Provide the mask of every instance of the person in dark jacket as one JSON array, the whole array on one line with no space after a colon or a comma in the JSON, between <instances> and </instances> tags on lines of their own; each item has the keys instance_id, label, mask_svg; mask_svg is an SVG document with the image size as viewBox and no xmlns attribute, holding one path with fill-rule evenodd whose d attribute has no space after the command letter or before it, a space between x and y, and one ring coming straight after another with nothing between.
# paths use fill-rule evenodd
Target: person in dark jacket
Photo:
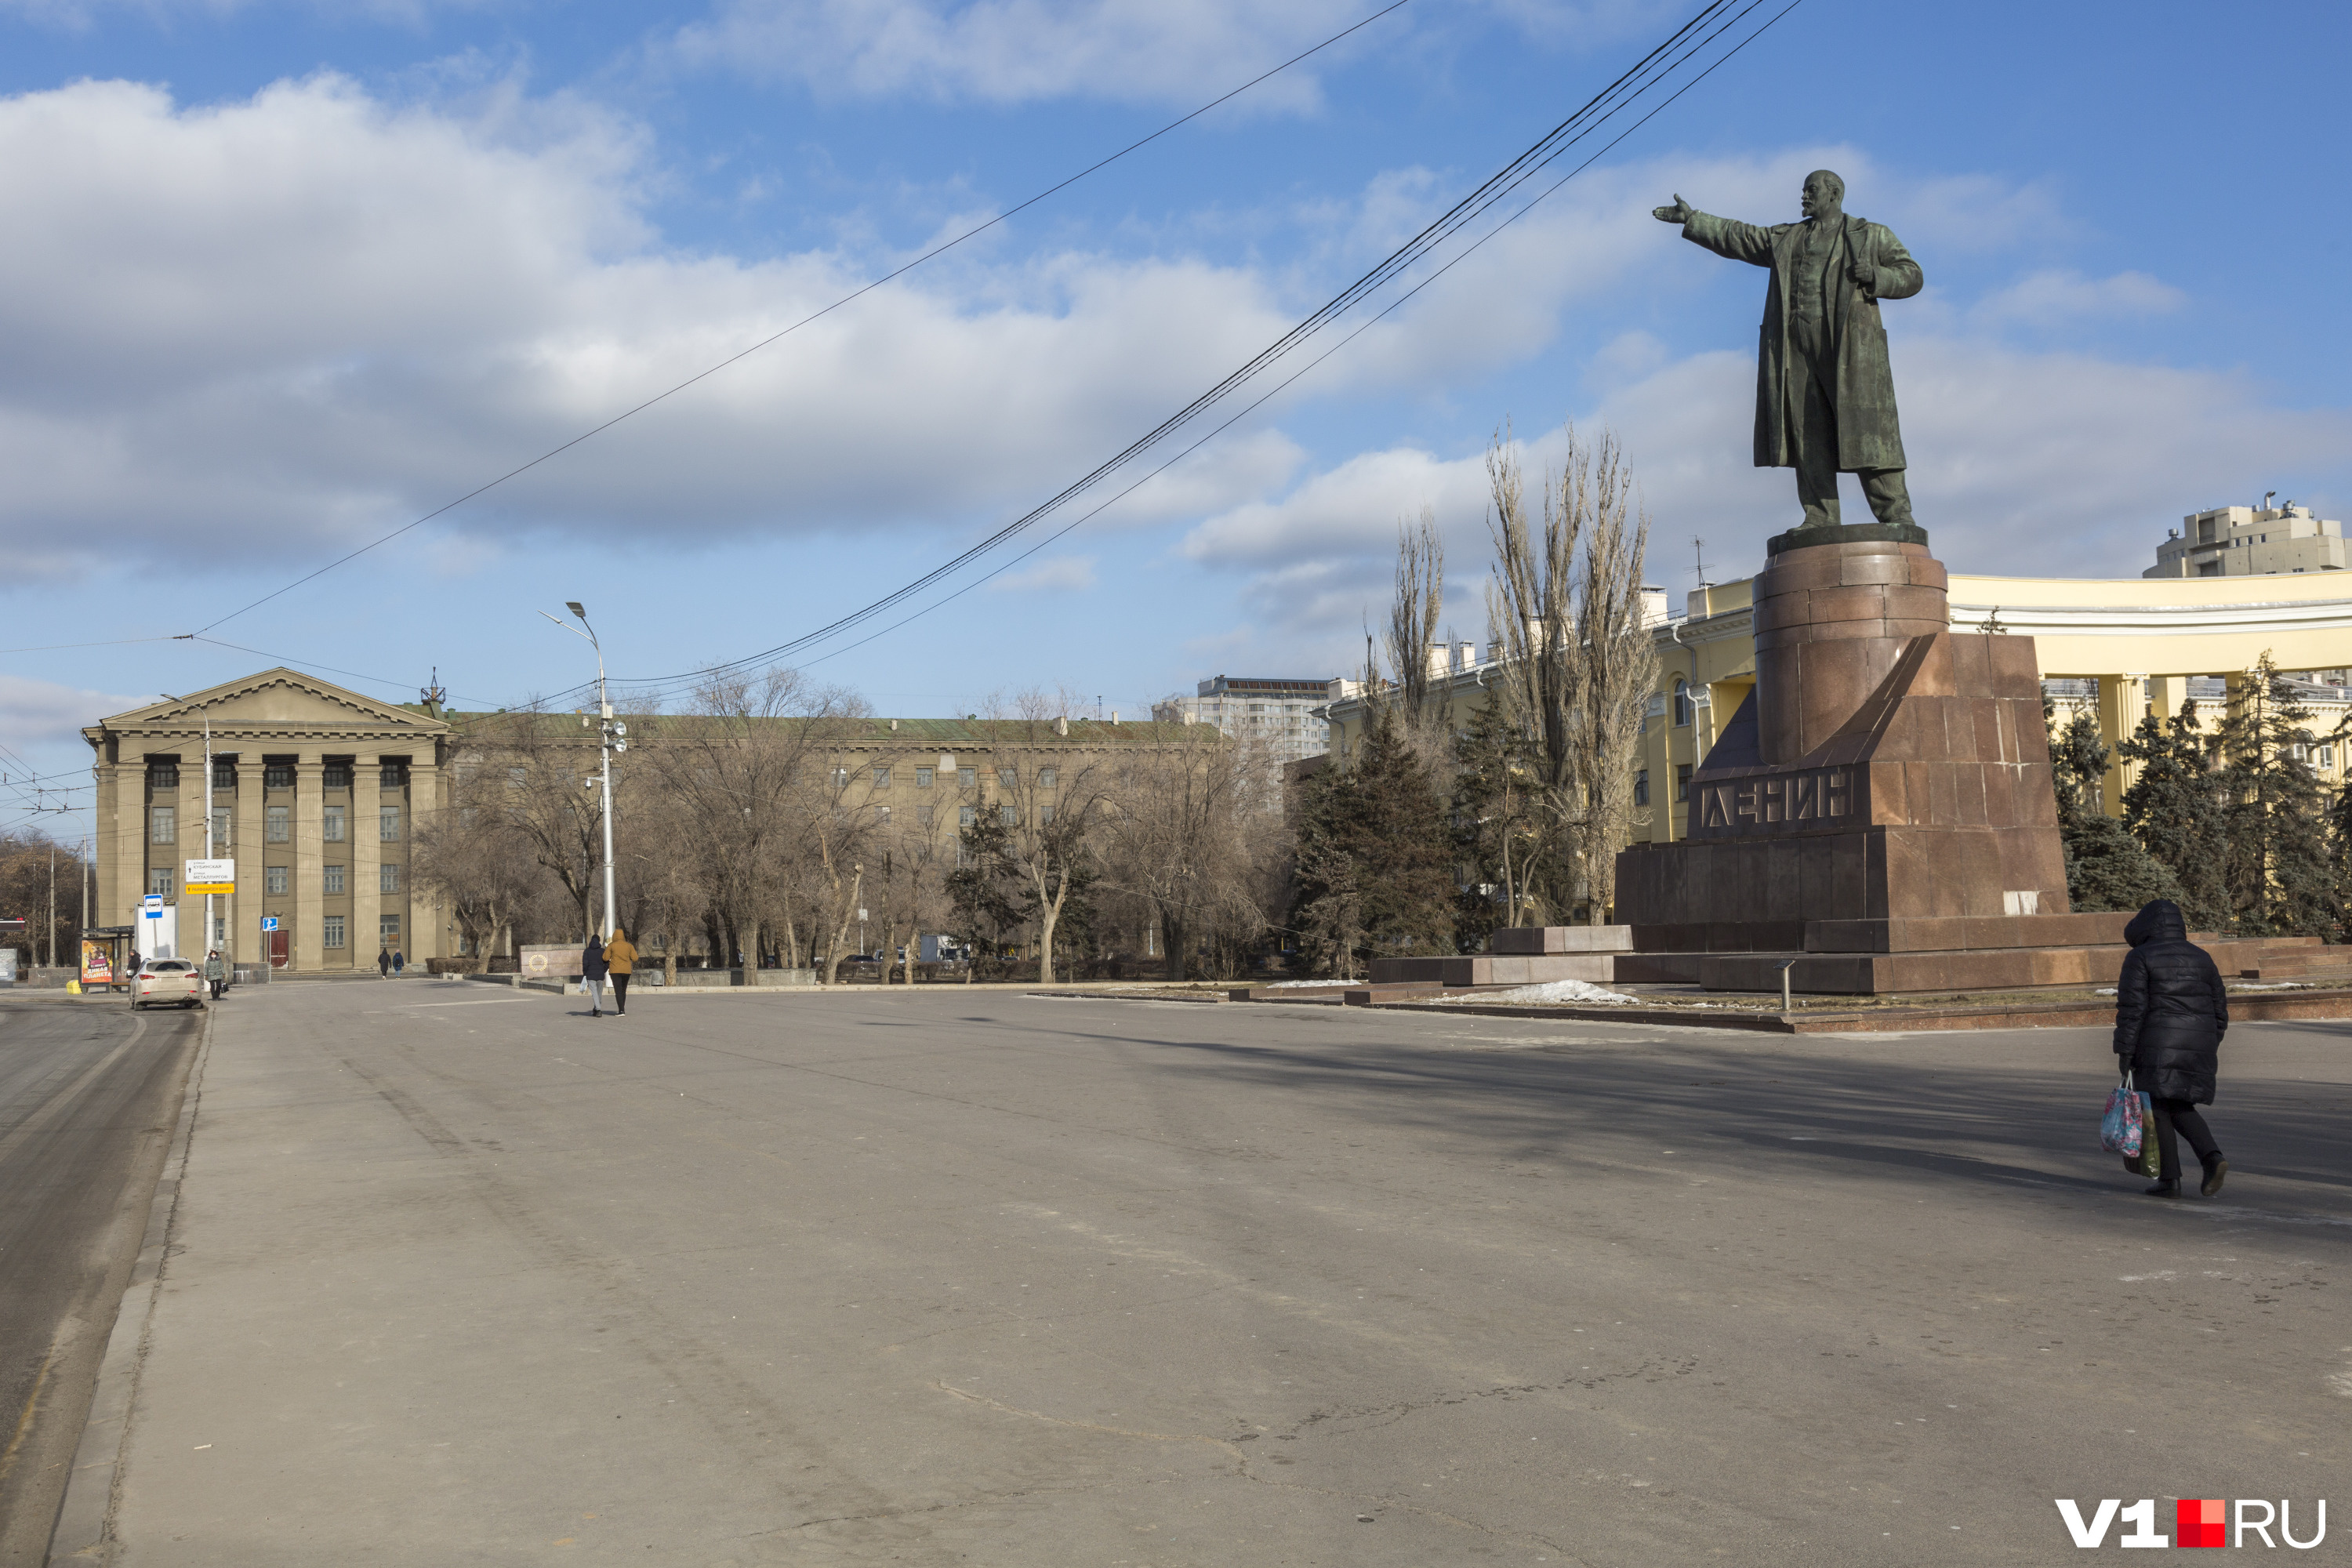
<instances>
[{"instance_id":1,"label":"person in dark jacket","mask_svg":"<svg viewBox=\"0 0 2352 1568\"><path fill-rule=\"evenodd\" d=\"M2185 1135L2203 1165L2202 1194L2211 1197L2221 1190L2229 1167L2197 1107L2215 1099L2218 1051L2229 1024L2224 983L2210 957L2188 941L2184 917L2175 902L2160 899L2147 904L2125 929L2130 947L2119 977L2114 1047L2121 1069L2130 1072L2135 1088L2151 1098L2161 1163L2158 1184L2145 1190L2148 1195L2169 1198L2180 1195L2177 1137Z\"/></svg>"},{"instance_id":2,"label":"person in dark jacket","mask_svg":"<svg viewBox=\"0 0 2352 1568\"><path fill-rule=\"evenodd\" d=\"M583 957L583 972L584 987L592 1000L592 1017L601 1017L604 989L609 968L601 939L593 931L587 940Z\"/></svg>"}]
</instances>

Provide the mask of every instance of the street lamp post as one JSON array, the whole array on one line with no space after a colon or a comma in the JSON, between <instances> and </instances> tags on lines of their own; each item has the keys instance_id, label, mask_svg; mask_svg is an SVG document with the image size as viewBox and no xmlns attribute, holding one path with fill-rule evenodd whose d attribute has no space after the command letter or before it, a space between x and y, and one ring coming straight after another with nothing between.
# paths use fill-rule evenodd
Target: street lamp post
<instances>
[{"instance_id":1,"label":"street lamp post","mask_svg":"<svg viewBox=\"0 0 2352 1568\"><path fill-rule=\"evenodd\" d=\"M597 658L601 772L604 904L604 934L608 941L616 921L613 839L613 805L610 761L614 751L626 751L625 722L615 722L607 690L600 645L579 601L567 602L567 609L581 621L581 628L573 628L553 616L540 612L553 623L590 641Z\"/></svg>"}]
</instances>

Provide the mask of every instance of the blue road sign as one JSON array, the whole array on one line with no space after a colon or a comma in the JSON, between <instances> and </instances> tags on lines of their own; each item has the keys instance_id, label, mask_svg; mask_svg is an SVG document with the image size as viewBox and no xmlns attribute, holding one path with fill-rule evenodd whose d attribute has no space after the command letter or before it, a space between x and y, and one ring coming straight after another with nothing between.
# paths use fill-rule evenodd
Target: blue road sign
<instances>
[{"instance_id":1,"label":"blue road sign","mask_svg":"<svg viewBox=\"0 0 2352 1568\"><path fill-rule=\"evenodd\" d=\"M265 916L261 921L261 930L265 931L274 931L279 929L278 917Z\"/></svg>"}]
</instances>

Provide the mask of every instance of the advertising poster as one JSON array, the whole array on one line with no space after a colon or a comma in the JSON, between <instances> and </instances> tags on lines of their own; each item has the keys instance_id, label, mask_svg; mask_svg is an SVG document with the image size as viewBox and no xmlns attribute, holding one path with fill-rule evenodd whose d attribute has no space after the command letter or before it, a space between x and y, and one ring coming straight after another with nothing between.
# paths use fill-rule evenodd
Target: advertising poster
<instances>
[{"instance_id":1,"label":"advertising poster","mask_svg":"<svg viewBox=\"0 0 2352 1568\"><path fill-rule=\"evenodd\" d=\"M111 984L114 980L110 944L84 939L81 944L81 968L80 978L83 984Z\"/></svg>"}]
</instances>

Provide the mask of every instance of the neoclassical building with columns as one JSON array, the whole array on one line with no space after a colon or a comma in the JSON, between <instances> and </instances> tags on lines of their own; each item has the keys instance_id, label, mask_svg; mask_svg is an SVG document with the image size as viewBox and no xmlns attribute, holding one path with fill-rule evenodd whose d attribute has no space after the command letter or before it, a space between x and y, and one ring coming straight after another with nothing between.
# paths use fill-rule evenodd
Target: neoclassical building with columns
<instances>
[{"instance_id":1,"label":"neoclassical building with columns","mask_svg":"<svg viewBox=\"0 0 2352 1568\"><path fill-rule=\"evenodd\" d=\"M105 719L82 731L94 751L98 848L91 926L131 924L151 893L180 907L182 953L215 945L248 965L267 957L280 971L328 974L373 969L379 952L396 945L412 963L445 954L446 921L431 897L414 889L408 865L416 816L441 805L456 736L454 727L427 708L387 704L282 667ZM236 891L214 899L215 930L200 940L203 897L181 897L184 862L205 857L207 729L210 747L213 856L236 860Z\"/></svg>"}]
</instances>

